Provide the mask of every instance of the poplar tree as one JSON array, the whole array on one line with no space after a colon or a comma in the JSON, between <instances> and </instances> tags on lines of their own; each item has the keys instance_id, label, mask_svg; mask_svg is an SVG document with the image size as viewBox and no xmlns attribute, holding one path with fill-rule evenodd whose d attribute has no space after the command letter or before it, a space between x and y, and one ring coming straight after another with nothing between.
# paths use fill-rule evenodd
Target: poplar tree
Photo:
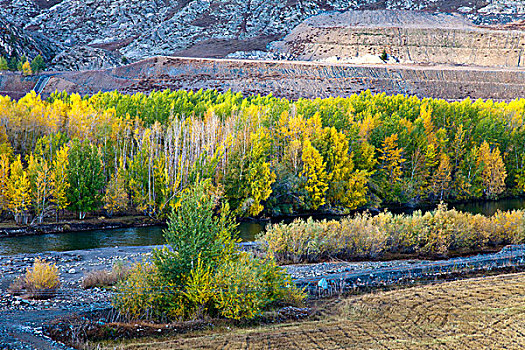
<instances>
[{"instance_id":1,"label":"poplar tree","mask_svg":"<svg viewBox=\"0 0 525 350\"><path fill-rule=\"evenodd\" d=\"M505 181L507 174L501 154L498 147L496 147L491 151L489 143L484 140L479 149L477 164L482 167L482 171L481 176L485 195L489 198L495 198L505 190Z\"/></svg>"},{"instance_id":2,"label":"poplar tree","mask_svg":"<svg viewBox=\"0 0 525 350\"><path fill-rule=\"evenodd\" d=\"M59 217L59 212L65 209L69 204L67 195L70 185L68 181L68 171L69 161L68 159L69 147L65 145L56 152L53 162L51 194L56 207L56 220L58 223Z\"/></svg>"},{"instance_id":3,"label":"poplar tree","mask_svg":"<svg viewBox=\"0 0 525 350\"><path fill-rule=\"evenodd\" d=\"M91 144L86 140L82 143L76 138L72 143L68 157L69 165L67 175L67 180L70 185L67 191L67 198L69 202L68 209L79 213L79 219L85 219L86 213L100 208L102 196L101 191L104 186L104 176L100 156L97 147Z\"/></svg>"},{"instance_id":4,"label":"poplar tree","mask_svg":"<svg viewBox=\"0 0 525 350\"><path fill-rule=\"evenodd\" d=\"M309 195L308 200L310 202L312 210L316 210L326 202L325 195L328 189L327 177L325 164L322 157L318 151L318 150L313 147L309 139L305 139L303 143L302 159L303 163L303 168L302 175L305 179L304 187Z\"/></svg>"},{"instance_id":5,"label":"poplar tree","mask_svg":"<svg viewBox=\"0 0 525 350\"><path fill-rule=\"evenodd\" d=\"M29 179L26 172L23 168L20 156L18 156L11 164L10 169L10 173L8 187L8 196L9 200L8 207L14 216L16 224L27 223L26 219L27 211L31 204L31 188Z\"/></svg>"}]
</instances>

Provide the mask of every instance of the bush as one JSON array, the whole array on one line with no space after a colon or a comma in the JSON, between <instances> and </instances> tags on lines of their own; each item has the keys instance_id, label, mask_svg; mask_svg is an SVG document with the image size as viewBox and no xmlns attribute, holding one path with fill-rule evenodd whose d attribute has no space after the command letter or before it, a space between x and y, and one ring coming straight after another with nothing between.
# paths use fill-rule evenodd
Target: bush
<instances>
[{"instance_id":1,"label":"bush","mask_svg":"<svg viewBox=\"0 0 525 350\"><path fill-rule=\"evenodd\" d=\"M213 266L218 261L223 261L233 254L236 249L235 245L238 240L233 238L236 225L230 216L229 207L225 204L219 206L217 197L211 194L213 190L209 181L203 181L185 191L181 196L177 209L170 215L167 229L164 234L167 243L171 249L158 249L153 251L153 261L165 279L172 283L181 284L185 276L187 276L200 258L205 266Z\"/></svg>"},{"instance_id":2,"label":"bush","mask_svg":"<svg viewBox=\"0 0 525 350\"><path fill-rule=\"evenodd\" d=\"M165 281L161 278L158 270L155 265L145 262L140 263L136 263L130 270L126 279L117 284L117 292L113 300L113 306L131 319L145 319L163 321L167 319L171 305L175 300L168 286L164 285Z\"/></svg>"},{"instance_id":3,"label":"bush","mask_svg":"<svg viewBox=\"0 0 525 350\"><path fill-rule=\"evenodd\" d=\"M127 279L117 286L118 291L113 305L124 314L136 319L141 318L157 320L199 318L221 316L235 319L252 318L260 314L264 309L280 303L297 304L303 300L305 294L296 288L291 281L289 276L272 261L264 261L236 249L234 236L236 226L231 218L227 205L221 205L217 197L209 193L215 193L209 182L200 182L182 194L176 210L171 214L165 237L170 247L154 251L153 264L136 264Z\"/></svg>"},{"instance_id":4,"label":"bush","mask_svg":"<svg viewBox=\"0 0 525 350\"><path fill-rule=\"evenodd\" d=\"M60 283L58 270L55 264L48 263L37 258L31 268L28 267L24 279L24 287L31 298L40 299L51 298L56 294L56 290L60 287Z\"/></svg>"},{"instance_id":5,"label":"bush","mask_svg":"<svg viewBox=\"0 0 525 350\"><path fill-rule=\"evenodd\" d=\"M274 224L258 238L264 250L281 263L293 263L317 261L332 258L353 259L378 258L387 252L399 254L417 254L428 257L445 255L452 251L474 251L491 246L506 244L517 244L525 242L525 211L517 210L506 212L499 211L491 217L460 212L453 209L448 210L442 203L436 210L423 214L419 210L410 215L395 215L385 212L372 217L369 213L359 214L352 218L345 218L340 221L332 221L296 220L290 224Z\"/></svg>"}]
</instances>

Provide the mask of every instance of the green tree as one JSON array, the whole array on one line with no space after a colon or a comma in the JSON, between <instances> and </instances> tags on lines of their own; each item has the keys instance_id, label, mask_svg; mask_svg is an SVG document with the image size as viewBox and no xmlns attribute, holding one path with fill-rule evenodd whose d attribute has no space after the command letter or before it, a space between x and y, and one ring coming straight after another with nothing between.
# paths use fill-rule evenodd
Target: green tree
<instances>
[{"instance_id":1,"label":"green tree","mask_svg":"<svg viewBox=\"0 0 525 350\"><path fill-rule=\"evenodd\" d=\"M97 147L91 144L86 140L80 142L77 138L72 142L68 157L69 167L68 165L67 179L70 186L67 190L67 198L69 202L68 208L73 211L78 212L80 219L84 219L87 212L99 209L102 197L101 192L105 184L100 156Z\"/></svg>"},{"instance_id":2,"label":"green tree","mask_svg":"<svg viewBox=\"0 0 525 350\"><path fill-rule=\"evenodd\" d=\"M210 181L199 181L196 185L184 191L181 196L179 203L169 216L168 227L164 233L165 238L171 249L158 249L153 252L154 262L160 272L169 283L180 284L193 268L197 266L198 258L204 266L216 266L218 261L224 261L236 251L235 240L233 236L236 230L236 224L232 218L227 203L217 208L217 198L213 194Z\"/></svg>"},{"instance_id":3,"label":"green tree","mask_svg":"<svg viewBox=\"0 0 525 350\"><path fill-rule=\"evenodd\" d=\"M39 54L32 60L30 66L33 73L38 73L44 70L45 68L45 63L41 55Z\"/></svg>"},{"instance_id":4,"label":"green tree","mask_svg":"<svg viewBox=\"0 0 525 350\"><path fill-rule=\"evenodd\" d=\"M16 56L12 56L9 60L8 65L9 70L12 71L17 71L18 69L18 63L19 61Z\"/></svg>"},{"instance_id":5,"label":"green tree","mask_svg":"<svg viewBox=\"0 0 525 350\"><path fill-rule=\"evenodd\" d=\"M6 59L4 57L0 57L0 71L5 71L9 69L8 63Z\"/></svg>"}]
</instances>

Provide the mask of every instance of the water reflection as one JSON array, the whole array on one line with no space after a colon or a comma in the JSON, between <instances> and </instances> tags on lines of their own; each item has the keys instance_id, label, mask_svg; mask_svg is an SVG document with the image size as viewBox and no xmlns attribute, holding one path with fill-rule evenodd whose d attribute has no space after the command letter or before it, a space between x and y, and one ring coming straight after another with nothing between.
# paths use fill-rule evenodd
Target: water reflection
<instances>
[{"instance_id":1,"label":"water reflection","mask_svg":"<svg viewBox=\"0 0 525 350\"><path fill-rule=\"evenodd\" d=\"M34 253L50 251L65 251L97 248L102 247L125 246L159 245L164 243L163 233L164 227L146 227L122 229L86 231L82 232L28 236L0 238L0 255L9 255L23 253ZM525 209L525 198L494 201L484 201L453 205L448 207L454 207L459 210L476 214L492 215L498 210ZM252 222L244 222L239 225L239 237L244 241L253 241L259 233L264 230L264 223Z\"/></svg>"}]
</instances>

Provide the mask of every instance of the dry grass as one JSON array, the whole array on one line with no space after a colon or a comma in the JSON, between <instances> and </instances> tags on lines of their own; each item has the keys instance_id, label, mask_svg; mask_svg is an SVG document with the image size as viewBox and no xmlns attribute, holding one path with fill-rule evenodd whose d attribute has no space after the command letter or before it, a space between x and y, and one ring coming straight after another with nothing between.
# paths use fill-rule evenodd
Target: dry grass
<instances>
[{"instance_id":1,"label":"dry grass","mask_svg":"<svg viewBox=\"0 0 525 350\"><path fill-rule=\"evenodd\" d=\"M129 267L125 266L120 262L116 262L113 266L111 270L100 270L92 271L86 274L83 278L81 282L82 288L87 289L97 287L108 287L113 286L128 276L130 271Z\"/></svg>"},{"instance_id":2,"label":"dry grass","mask_svg":"<svg viewBox=\"0 0 525 350\"><path fill-rule=\"evenodd\" d=\"M525 347L525 273L460 281L367 295L323 302L320 307L318 320L261 327L256 329L235 329L230 332L196 333L169 339L137 340L124 344L106 344L106 349L218 349L391 349L521 349Z\"/></svg>"}]
</instances>

